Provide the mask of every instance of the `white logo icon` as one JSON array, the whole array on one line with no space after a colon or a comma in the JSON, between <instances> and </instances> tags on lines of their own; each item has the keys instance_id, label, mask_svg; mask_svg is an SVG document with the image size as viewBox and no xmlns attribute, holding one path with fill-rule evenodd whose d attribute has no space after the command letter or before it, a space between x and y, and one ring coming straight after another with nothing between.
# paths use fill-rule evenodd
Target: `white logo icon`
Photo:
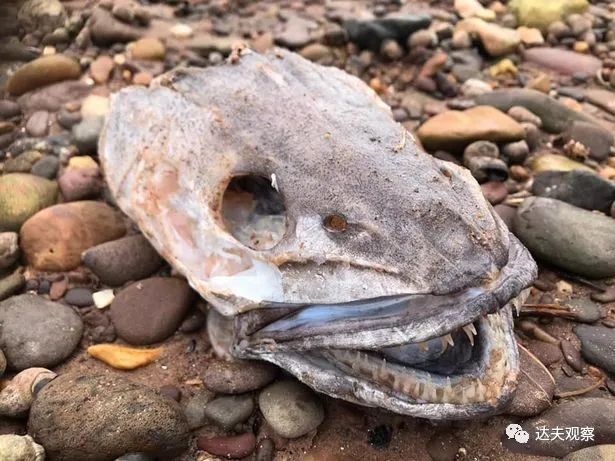
<instances>
[{"instance_id":1,"label":"white logo icon","mask_svg":"<svg viewBox=\"0 0 615 461\"><path fill-rule=\"evenodd\" d=\"M519 424L509 424L506 428L506 434L509 439L513 438L519 443L524 444L528 442L529 438L529 433L522 428Z\"/></svg>"}]
</instances>

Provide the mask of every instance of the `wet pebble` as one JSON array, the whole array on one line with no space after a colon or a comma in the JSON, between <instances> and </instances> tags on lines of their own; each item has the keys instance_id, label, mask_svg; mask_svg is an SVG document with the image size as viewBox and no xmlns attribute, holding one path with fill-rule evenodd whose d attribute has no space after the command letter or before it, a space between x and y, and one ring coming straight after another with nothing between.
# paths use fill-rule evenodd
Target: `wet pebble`
<instances>
[{"instance_id":1,"label":"wet pebble","mask_svg":"<svg viewBox=\"0 0 615 461\"><path fill-rule=\"evenodd\" d=\"M14 232L0 232L0 272L12 266L17 260L19 256L18 235Z\"/></svg>"},{"instance_id":2,"label":"wet pebble","mask_svg":"<svg viewBox=\"0 0 615 461\"><path fill-rule=\"evenodd\" d=\"M508 195L508 191L504 183L500 181L489 181L481 184L481 189L484 196L492 205L496 205L504 201Z\"/></svg>"},{"instance_id":3,"label":"wet pebble","mask_svg":"<svg viewBox=\"0 0 615 461\"><path fill-rule=\"evenodd\" d=\"M255 457L255 461L273 461L275 454L275 446L272 440L268 438L266 438L259 441L256 450Z\"/></svg>"},{"instance_id":4,"label":"wet pebble","mask_svg":"<svg viewBox=\"0 0 615 461\"><path fill-rule=\"evenodd\" d=\"M90 306L94 303L92 295L92 290L89 288L77 287L79 288L72 288L67 291L64 297L64 301L69 304L79 307L85 307Z\"/></svg>"},{"instance_id":5,"label":"wet pebble","mask_svg":"<svg viewBox=\"0 0 615 461\"><path fill-rule=\"evenodd\" d=\"M20 173L29 173L32 167L36 162L42 158L42 154L35 150L28 150L12 158L6 160L4 164L4 169L5 173L9 173L13 172Z\"/></svg>"},{"instance_id":6,"label":"wet pebble","mask_svg":"<svg viewBox=\"0 0 615 461\"><path fill-rule=\"evenodd\" d=\"M576 298L563 301L562 303L570 312L574 316L574 320L578 322L589 323L593 323L599 320L602 315L600 307L589 299L585 298Z\"/></svg>"},{"instance_id":7,"label":"wet pebble","mask_svg":"<svg viewBox=\"0 0 615 461\"><path fill-rule=\"evenodd\" d=\"M29 263L38 270L53 271L64 271L73 269L80 265L82 252L98 244L121 237L125 234L126 228L121 215L115 210L102 202L86 201L59 204L42 210L28 220L22 227L20 235L20 245Z\"/></svg>"},{"instance_id":8,"label":"wet pebble","mask_svg":"<svg viewBox=\"0 0 615 461\"><path fill-rule=\"evenodd\" d=\"M259 407L265 419L279 435L288 438L297 438L317 428L322 422L324 418L324 408L315 393L306 386L296 381L279 381L268 386L262 390L259 396Z\"/></svg>"},{"instance_id":9,"label":"wet pebble","mask_svg":"<svg viewBox=\"0 0 615 461\"><path fill-rule=\"evenodd\" d=\"M140 39L135 42L128 48L132 58L139 60L164 60L166 52L164 44L157 38L146 37Z\"/></svg>"},{"instance_id":10,"label":"wet pebble","mask_svg":"<svg viewBox=\"0 0 615 461\"><path fill-rule=\"evenodd\" d=\"M590 157L598 161L606 160L610 154L611 150L615 144L615 137L613 133L597 124L583 121L573 121L566 131L562 135L564 141L567 142L573 140L579 142L588 148Z\"/></svg>"},{"instance_id":11,"label":"wet pebble","mask_svg":"<svg viewBox=\"0 0 615 461\"><path fill-rule=\"evenodd\" d=\"M77 147L80 153L89 154L96 153L98 140L104 121L104 117L87 117L89 118L84 118L78 123L73 126L71 131L74 143Z\"/></svg>"},{"instance_id":12,"label":"wet pebble","mask_svg":"<svg viewBox=\"0 0 615 461\"><path fill-rule=\"evenodd\" d=\"M572 171L545 171L535 176L535 179L532 186L532 192L534 195L552 198L563 201L584 209L608 212L615 200L615 186L612 182L602 178L593 172L581 170L574 170Z\"/></svg>"},{"instance_id":13,"label":"wet pebble","mask_svg":"<svg viewBox=\"0 0 615 461\"><path fill-rule=\"evenodd\" d=\"M120 286L128 282L142 279L149 276L162 265L162 259L143 235L137 234L108 242L92 247L83 253L82 258L83 263L104 283L111 286Z\"/></svg>"},{"instance_id":14,"label":"wet pebble","mask_svg":"<svg viewBox=\"0 0 615 461\"><path fill-rule=\"evenodd\" d=\"M555 390L555 381L553 377L546 367L532 354L524 348L519 347L520 372L518 385L513 398L506 410L507 414L526 417L537 415L550 406Z\"/></svg>"},{"instance_id":15,"label":"wet pebble","mask_svg":"<svg viewBox=\"0 0 615 461\"><path fill-rule=\"evenodd\" d=\"M21 115L21 109L18 103L10 100L0 100L0 119L6 120Z\"/></svg>"},{"instance_id":16,"label":"wet pebble","mask_svg":"<svg viewBox=\"0 0 615 461\"><path fill-rule=\"evenodd\" d=\"M572 424L576 427L594 427L593 440L583 440L579 437L576 441L557 437L552 440L539 440L535 437L531 437L527 443L521 444L503 434L502 443L505 448L516 453L520 453L561 458L572 452L589 446L615 443L615 400L604 398L581 398L574 400L565 400L553 406L537 417L523 421L522 425L523 429L531 434L536 434L539 427L546 427L548 431L558 427L568 427Z\"/></svg>"},{"instance_id":17,"label":"wet pebble","mask_svg":"<svg viewBox=\"0 0 615 461\"><path fill-rule=\"evenodd\" d=\"M83 330L83 324L79 316L70 308L64 305L47 300L31 293L12 297L0 303L0 323L4 326L0 332L0 347L6 356L9 367L19 370L34 367L41 367L50 368L66 359L73 351L79 343Z\"/></svg>"},{"instance_id":18,"label":"wet pebble","mask_svg":"<svg viewBox=\"0 0 615 461\"><path fill-rule=\"evenodd\" d=\"M81 461L94 461L114 459L127 453L144 452L166 459L171 459L188 447L189 430L178 405L145 386L131 382L116 375L105 375L66 373L52 381L40 391L32 406L28 423L29 432L43 445L51 458L60 460L77 459ZM55 427L62 427L62 431L49 430ZM102 428L114 428L107 431Z\"/></svg>"},{"instance_id":19,"label":"wet pebble","mask_svg":"<svg viewBox=\"0 0 615 461\"><path fill-rule=\"evenodd\" d=\"M0 279L0 301L6 299L22 290L26 282L25 278L21 272L18 270L11 274L4 277Z\"/></svg>"},{"instance_id":20,"label":"wet pebble","mask_svg":"<svg viewBox=\"0 0 615 461\"><path fill-rule=\"evenodd\" d=\"M166 397L176 401L179 402L181 399L182 392L179 388L173 385L165 385L161 387L160 386L159 393L162 395Z\"/></svg>"},{"instance_id":21,"label":"wet pebble","mask_svg":"<svg viewBox=\"0 0 615 461\"><path fill-rule=\"evenodd\" d=\"M100 193L103 187L103 183L100 172L100 170L97 166L96 168L90 168L68 169L64 171L58 180L58 184L64 200L68 202L96 198Z\"/></svg>"},{"instance_id":22,"label":"wet pebble","mask_svg":"<svg viewBox=\"0 0 615 461\"><path fill-rule=\"evenodd\" d=\"M0 176L0 231L18 231L25 221L40 210L49 206L55 203L58 193L58 188L56 183L34 175L19 173L13 173ZM19 194L14 193L18 190Z\"/></svg>"},{"instance_id":23,"label":"wet pebble","mask_svg":"<svg viewBox=\"0 0 615 461\"><path fill-rule=\"evenodd\" d=\"M173 334L179 326L195 299L195 294L185 280L171 277L166 278L156 277L135 282L121 291L115 297L110 309L110 315L118 336L130 344L145 345L161 341Z\"/></svg>"},{"instance_id":24,"label":"wet pebble","mask_svg":"<svg viewBox=\"0 0 615 461\"><path fill-rule=\"evenodd\" d=\"M585 360L602 368L609 373L615 373L615 329L600 325L577 325L574 329L574 331L581 341L581 351Z\"/></svg>"},{"instance_id":25,"label":"wet pebble","mask_svg":"<svg viewBox=\"0 0 615 461\"><path fill-rule=\"evenodd\" d=\"M205 437L199 437L197 440L197 447L214 455L223 457L229 459L238 459L246 457L253 453L256 447L256 437L251 433L246 433L241 435L233 436Z\"/></svg>"},{"instance_id":26,"label":"wet pebble","mask_svg":"<svg viewBox=\"0 0 615 461\"><path fill-rule=\"evenodd\" d=\"M560 341L560 346L565 360L575 371L580 372L583 370L584 366L583 361L581 357L580 351L575 347L571 341L565 340Z\"/></svg>"},{"instance_id":27,"label":"wet pebble","mask_svg":"<svg viewBox=\"0 0 615 461\"><path fill-rule=\"evenodd\" d=\"M533 197L525 200L519 208L514 220L513 228L515 233L530 250L534 256L577 274L593 278L599 278L615 275L615 221L611 218L590 212L551 198Z\"/></svg>"},{"instance_id":28,"label":"wet pebble","mask_svg":"<svg viewBox=\"0 0 615 461\"><path fill-rule=\"evenodd\" d=\"M507 115L490 106L479 106L463 111L447 111L431 118L418 129L417 135L427 150L441 149L453 152L462 150L469 144L478 140L486 140L494 142L508 142L522 139L525 135L523 127Z\"/></svg>"},{"instance_id":29,"label":"wet pebble","mask_svg":"<svg viewBox=\"0 0 615 461\"><path fill-rule=\"evenodd\" d=\"M251 415L254 409L254 404L252 394L243 394L245 395L227 396L219 397L206 404L204 412L205 416L219 426L224 429L230 430L238 424L247 420Z\"/></svg>"},{"instance_id":30,"label":"wet pebble","mask_svg":"<svg viewBox=\"0 0 615 461\"><path fill-rule=\"evenodd\" d=\"M504 144L501 149L501 153L502 157L507 163L512 164L520 164L524 162L527 157L529 153L529 146L525 140L521 140L516 142Z\"/></svg>"},{"instance_id":31,"label":"wet pebble","mask_svg":"<svg viewBox=\"0 0 615 461\"><path fill-rule=\"evenodd\" d=\"M61 54L55 54L38 58L22 66L8 79L6 87L9 93L15 95L19 95L43 86L56 82L64 80L77 79L81 74L81 69L78 63L74 60Z\"/></svg>"},{"instance_id":32,"label":"wet pebble","mask_svg":"<svg viewBox=\"0 0 615 461\"><path fill-rule=\"evenodd\" d=\"M102 55L97 58L91 63L90 68L90 73L94 81L99 84L104 84L108 81L111 74L115 66L115 62L110 56Z\"/></svg>"},{"instance_id":33,"label":"wet pebble","mask_svg":"<svg viewBox=\"0 0 615 461\"><path fill-rule=\"evenodd\" d=\"M209 389L218 393L233 394L240 394L259 389L268 384L276 377L278 371L277 367L265 362L257 361L235 361L231 362L223 361L212 361L208 366L203 375L203 381L205 386Z\"/></svg>"},{"instance_id":34,"label":"wet pebble","mask_svg":"<svg viewBox=\"0 0 615 461\"><path fill-rule=\"evenodd\" d=\"M59 167L59 160L56 156L50 155L45 155L42 157L32 165L31 172L34 175L44 178L49 179L53 179L56 177Z\"/></svg>"},{"instance_id":35,"label":"wet pebble","mask_svg":"<svg viewBox=\"0 0 615 461\"><path fill-rule=\"evenodd\" d=\"M4 435L0 435L0 453L7 461L44 461L45 457L45 451L42 445L37 444L29 435L22 436L13 434L8 434Z\"/></svg>"},{"instance_id":36,"label":"wet pebble","mask_svg":"<svg viewBox=\"0 0 615 461\"><path fill-rule=\"evenodd\" d=\"M26 416L36 395L43 387L57 376L56 373L44 368L28 368L15 375L0 392L0 416L17 417L22 417Z\"/></svg>"},{"instance_id":37,"label":"wet pebble","mask_svg":"<svg viewBox=\"0 0 615 461\"><path fill-rule=\"evenodd\" d=\"M206 405L214 398L214 394L206 390L201 390L189 397L183 406L183 411L188 425L190 429L195 429L204 426L208 420L205 414Z\"/></svg>"},{"instance_id":38,"label":"wet pebble","mask_svg":"<svg viewBox=\"0 0 615 461\"><path fill-rule=\"evenodd\" d=\"M48 130L49 122L49 112L42 110L33 113L28 119L26 123L26 130L29 135L35 137L42 137L46 135Z\"/></svg>"},{"instance_id":39,"label":"wet pebble","mask_svg":"<svg viewBox=\"0 0 615 461\"><path fill-rule=\"evenodd\" d=\"M530 352L541 362L548 367L553 364L559 362L562 358L562 354L560 350L557 345L538 340L529 340L524 344Z\"/></svg>"}]
</instances>

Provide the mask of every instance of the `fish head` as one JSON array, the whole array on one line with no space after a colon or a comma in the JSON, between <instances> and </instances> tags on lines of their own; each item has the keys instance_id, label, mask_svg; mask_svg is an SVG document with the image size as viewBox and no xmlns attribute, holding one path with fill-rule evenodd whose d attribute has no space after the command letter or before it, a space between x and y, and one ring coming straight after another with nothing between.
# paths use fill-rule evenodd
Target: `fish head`
<instances>
[{"instance_id":1,"label":"fish head","mask_svg":"<svg viewBox=\"0 0 615 461\"><path fill-rule=\"evenodd\" d=\"M497 412L512 394L518 370L517 350L512 331L511 307L536 275L535 262L482 196L481 189L467 170L424 153L406 129L392 119L390 108L362 81L336 68L318 66L293 53L278 50L264 56L244 49L220 66L203 69L177 69L156 79L149 88L130 87L115 94L98 146L108 185L120 208L135 221L156 249L214 307L207 328L219 351L235 357L272 361L323 393L365 405L383 407L400 413L431 418L461 418Z\"/></svg>"}]
</instances>

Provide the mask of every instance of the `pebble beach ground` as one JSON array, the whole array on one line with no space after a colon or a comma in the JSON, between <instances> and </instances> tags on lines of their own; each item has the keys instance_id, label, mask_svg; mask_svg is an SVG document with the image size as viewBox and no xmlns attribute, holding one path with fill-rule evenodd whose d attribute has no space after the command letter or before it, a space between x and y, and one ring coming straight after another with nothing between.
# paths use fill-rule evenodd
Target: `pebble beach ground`
<instances>
[{"instance_id":1,"label":"pebble beach ground","mask_svg":"<svg viewBox=\"0 0 615 461\"><path fill-rule=\"evenodd\" d=\"M566 0L345 1L147 0L9 0L0 4L0 461L118 461L243 459L257 461L408 461L615 460L615 4L606 1ZM131 220L121 213L107 187L96 148L112 94L129 85L148 86L156 77L179 66L222 66L237 42L260 52L285 47L314 62L342 69L366 82L392 110L392 115L431 156L467 167L479 184L486 199L539 263L539 275L514 325L522 363L518 390L504 414L482 420L432 422L347 403L318 394L266 362L228 362L215 356L206 329L207 304L163 259ZM514 422L530 434L526 444L506 437L506 427ZM542 427L564 431L538 437Z\"/></svg>"}]
</instances>

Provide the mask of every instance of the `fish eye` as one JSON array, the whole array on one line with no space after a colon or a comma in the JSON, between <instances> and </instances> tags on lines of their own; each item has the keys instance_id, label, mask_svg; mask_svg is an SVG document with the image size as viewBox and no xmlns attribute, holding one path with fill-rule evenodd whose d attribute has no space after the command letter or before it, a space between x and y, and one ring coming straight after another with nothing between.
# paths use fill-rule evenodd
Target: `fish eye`
<instances>
[{"instance_id":1,"label":"fish eye","mask_svg":"<svg viewBox=\"0 0 615 461\"><path fill-rule=\"evenodd\" d=\"M323 219L323 225L326 230L333 233L338 233L345 232L347 229L348 223L346 218L342 214L334 213L327 216Z\"/></svg>"},{"instance_id":2,"label":"fish eye","mask_svg":"<svg viewBox=\"0 0 615 461\"><path fill-rule=\"evenodd\" d=\"M221 211L223 223L227 231L243 244L255 250L269 250L282 240L287 227L286 209L283 199L275 181L262 176L248 174L233 177L228 184L222 196Z\"/></svg>"}]
</instances>

